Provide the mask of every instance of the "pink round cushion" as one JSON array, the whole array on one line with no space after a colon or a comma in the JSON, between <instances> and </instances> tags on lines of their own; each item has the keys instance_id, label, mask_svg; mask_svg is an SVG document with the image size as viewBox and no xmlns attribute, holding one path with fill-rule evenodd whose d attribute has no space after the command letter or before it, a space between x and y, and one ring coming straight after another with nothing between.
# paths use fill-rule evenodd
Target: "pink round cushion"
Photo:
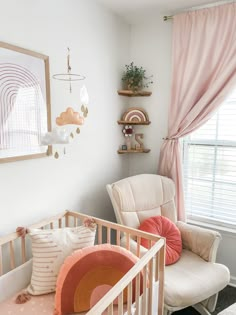
<instances>
[{"instance_id":1,"label":"pink round cushion","mask_svg":"<svg viewBox=\"0 0 236 315\"><path fill-rule=\"evenodd\" d=\"M156 217L151 217L142 222L140 226L139 225L139 230L140 230L158 235L164 237L166 240L166 260L165 264L170 265L178 261L181 255L182 249L182 244L181 235L179 230L174 223L165 217L161 216L154 216ZM148 240L142 238L141 241L141 245L147 248L148 248Z\"/></svg>"}]
</instances>

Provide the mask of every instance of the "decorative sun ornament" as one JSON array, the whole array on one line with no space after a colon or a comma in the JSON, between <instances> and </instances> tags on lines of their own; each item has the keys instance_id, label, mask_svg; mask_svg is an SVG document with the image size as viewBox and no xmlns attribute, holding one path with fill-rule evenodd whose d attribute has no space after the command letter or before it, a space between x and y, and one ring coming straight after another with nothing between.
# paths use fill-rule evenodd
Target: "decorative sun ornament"
<instances>
[{"instance_id":1,"label":"decorative sun ornament","mask_svg":"<svg viewBox=\"0 0 236 315\"><path fill-rule=\"evenodd\" d=\"M133 127L130 125L125 125L124 129L122 131L125 137L132 137L133 133Z\"/></svg>"}]
</instances>

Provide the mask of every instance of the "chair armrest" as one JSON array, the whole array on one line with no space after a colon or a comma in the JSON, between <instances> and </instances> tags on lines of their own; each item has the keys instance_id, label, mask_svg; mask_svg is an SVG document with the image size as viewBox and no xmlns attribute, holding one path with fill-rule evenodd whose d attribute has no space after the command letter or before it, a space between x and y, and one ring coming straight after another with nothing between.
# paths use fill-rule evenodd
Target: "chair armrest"
<instances>
[{"instance_id":1,"label":"chair armrest","mask_svg":"<svg viewBox=\"0 0 236 315\"><path fill-rule=\"evenodd\" d=\"M221 237L220 233L215 231L184 223L185 222L178 221L176 224L180 231L182 240L183 247L189 250L198 255L205 260L211 262L215 262L216 258L217 251Z\"/></svg>"}]
</instances>

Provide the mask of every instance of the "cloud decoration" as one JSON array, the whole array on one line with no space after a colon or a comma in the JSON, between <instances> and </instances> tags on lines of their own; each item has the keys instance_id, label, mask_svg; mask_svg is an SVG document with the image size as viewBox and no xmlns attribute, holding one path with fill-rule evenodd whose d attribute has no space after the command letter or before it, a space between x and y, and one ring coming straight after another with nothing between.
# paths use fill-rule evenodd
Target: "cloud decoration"
<instances>
[{"instance_id":1,"label":"cloud decoration","mask_svg":"<svg viewBox=\"0 0 236 315\"><path fill-rule=\"evenodd\" d=\"M85 86L84 84L80 90L80 98L81 104L82 104L87 106L89 102L89 98L88 94L87 89Z\"/></svg>"},{"instance_id":2,"label":"cloud decoration","mask_svg":"<svg viewBox=\"0 0 236 315\"><path fill-rule=\"evenodd\" d=\"M54 131L46 133L42 138L41 141L41 145L45 145L60 144L67 144L69 143L71 138L69 133L65 130L56 128L52 130Z\"/></svg>"},{"instance_id":3,"label":"cloud decoration","mask_svg":"<svg viewBox=\"0 0 236 315\"><path fill-rule=\"evenodd\" d=\"M69 107L69 108L66 109L66 112L62 112L59 117L56 118L56 124L60 126L66 125L68 124L83 125L84 121L84 118L80 116L80 114L79 113L74 111L73 109Z\"/></svg>"}]
</instances>

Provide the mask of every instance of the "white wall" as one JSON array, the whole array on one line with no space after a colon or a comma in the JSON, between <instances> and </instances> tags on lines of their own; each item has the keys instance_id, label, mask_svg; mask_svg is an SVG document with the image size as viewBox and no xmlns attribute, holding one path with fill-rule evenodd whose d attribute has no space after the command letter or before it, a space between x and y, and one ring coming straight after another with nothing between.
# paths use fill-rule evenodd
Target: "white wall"
<instances>
[{"instance_id":1,"label":"white wall","mask_svg":"<svg viewBox=\"0 0 236 315\"><path fill-rule=\"evenodd\" d=\"M134 61L137 65L141 65L147 70L147 74L154 74L154 83L150 88L153 93L151 97L147 98L137 98L133 99L129 102L129 106L143 106L148 113L152 123L150 126L141 128L145 135L144 144L152 150L147 154L134 155L129 157L129 174L134 175L140 173L156 173L159 157L160 148L162 143L162 138L167 135L168 109L170 98L171 70L171 49L172 27L171 21L163 22L163 15L154 12L143 22L132 25L131 32L131 61ZM236 234L220 231L222 238L217 257L217 261L226 265L230 269L231 275L231 283L236 286Z\"/></svg>"},{"instance_id":2,"label":"white wall","mask_svg":"<svg viewBox=\"0 0 236 315\"><path fill-rule=\"evenodd\" d=\"M126 62L129 51L129 26L92 0L42 0L38 1L26 0L0 0L1 9L0 14L0 40L9 43L49 55L51 74L66 71L66 61L67 47L71 48L71 63L73 72L84 74L87 78L85 82L90 96L89 114L84 126L81 127L81 134L68 146L66 156L57 160L52 157L31 160L0 164L0 208L1 214L0 235L13 231L19 225L27 225L67 209L85 212L112 220L114 219L105 185L127 175L126 159L120 156L116 152L121 140L121 134L120 129L116 122L122 111L122 102L116 91L120 83L121 69ZM73 84L73 94L69 96L67 84L51 79L52 120L54 125L55 117L69 106L76 106L78 102L80 84Z\"/></svg>"},{"instance_id":3,"label":"white wall","mask_svg":"<svg viewBox=\"0 0 236 315\"><path fill-rule=\"evenodd\" d=\"M131 175L139 173L156 173L159 159L159 153L162 142L162 138L167 136L167 125L168 109L170 93L170 81L171 65L170 61L171 57L171 31L172 27L171 23L163 22L162 15L156 14L154 18L147 19L145 22L131 26L131 61L140 66L142 65L146 70L146 76L153 75L154 84L150 85L149 89L153 92L150 97L139 97L131 99L128 106L139 106L144 108L148 113L151 125L140 128L141 127L136 127L136 131L138 130L144 133L144 143L146 147L151 149L151 153L145 154L133 155L129 157L129 174Z\"/></svg>"}]
</instances>

